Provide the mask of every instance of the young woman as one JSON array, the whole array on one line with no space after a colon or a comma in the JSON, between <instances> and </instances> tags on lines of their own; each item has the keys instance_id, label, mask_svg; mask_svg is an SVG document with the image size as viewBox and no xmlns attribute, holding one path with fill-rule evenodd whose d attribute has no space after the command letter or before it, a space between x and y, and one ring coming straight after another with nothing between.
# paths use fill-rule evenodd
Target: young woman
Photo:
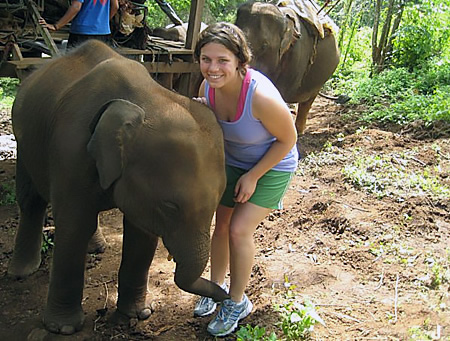
<instances>
[{"instance_id":1,"label":"young woman","mask_svg":"<svg viewBox=\"0 0 450 341\"><path fill-rule=\"evenodd\" d=\"M200 87L198 100L212 108L224 133L227 182L226 189L216 213L216 226L213 234L211 248L211 279L226 289L225 278L228 265L230 273L230 298L222 303L218 315L208 324L208 332L215 336L226 336L235 330L239 321L247 316L252 310L252 304L244 292L252 270L255 252L253 236L257 226L272 209L281 208L283 196L297 167L298 154L296 147L297 132L289 110L278 91L269 79L259 72L248 67L252 55L242 31L235 25L228 23L218 23L210 26L201 33L195 51L204 80ZM205 316L214 312L217 304L210 298L202 297L196 305L193 313L197 316Z\"/></svg>"}]
</instances>

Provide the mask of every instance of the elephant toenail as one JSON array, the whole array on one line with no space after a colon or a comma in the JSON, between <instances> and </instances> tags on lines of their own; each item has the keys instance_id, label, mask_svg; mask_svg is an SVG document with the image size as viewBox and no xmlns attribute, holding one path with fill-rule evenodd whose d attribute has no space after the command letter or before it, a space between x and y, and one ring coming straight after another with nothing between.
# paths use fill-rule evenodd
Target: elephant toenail
<instances>
[{"instance_id":1,"label":"elephant toenail","mask_svg":"<svg viewBox=\"0 0 450 341\"><path fill-rule=\"evenodd\" d=\"M59 328L57 324L53 323L45 323L45 320L44 322L47 330L53 333L57 333L59 332Z\"/></svg>"},{"instance_id":2,"label":"elephant toenail","mask_svg":"<svg viewBox=\"0 0 450 341\"><path fill-rule=\"evenodd\" d=\"M138 318L141 320L147 319L151 314L151 310L150 308L146 308L142 310L141 310L138 315Z\"/></svg>"},{"instance_id":3,"label":"elephant toenail","mask_svg":"<svg viewBox=\"0 0 450 341\"><path fill-rule=\"evenodd\" d=\"M75 333L75 329L74 327L69 325L64 325L66 326L62 326L60 330L60 333L64 335L70 335Z\"/></svg>"}]
</instances>

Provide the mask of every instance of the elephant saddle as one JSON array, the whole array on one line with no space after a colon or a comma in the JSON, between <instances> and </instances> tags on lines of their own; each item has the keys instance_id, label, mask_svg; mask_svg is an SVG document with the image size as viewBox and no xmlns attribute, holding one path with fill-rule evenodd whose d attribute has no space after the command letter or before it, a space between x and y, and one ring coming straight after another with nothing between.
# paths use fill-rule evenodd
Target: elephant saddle
<instances>
[{"instance_id":1,"label":"elephant saddle","mask_svg":"<svg viewBox=\"0 0 450 341\"><path fill-rule=\"evenodd\" d=\"M323 14L319 15L317 13L320 8L313 0L280 0L277 4L281 11L287 10L296 14L297 15L293 18L296 24L298 31L300 31L299 27L300 25L300 19L302 19L310 24L316 33L322 39L330 32L337 34L338 32L338 28L337 26L328 15Z\"/></svg>"}]
</instances>

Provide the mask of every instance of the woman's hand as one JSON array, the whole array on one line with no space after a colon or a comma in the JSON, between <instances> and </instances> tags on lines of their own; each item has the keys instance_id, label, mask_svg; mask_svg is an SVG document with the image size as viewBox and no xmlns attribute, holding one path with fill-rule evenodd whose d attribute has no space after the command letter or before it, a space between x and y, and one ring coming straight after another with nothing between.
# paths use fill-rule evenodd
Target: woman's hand
<instances>
[{"instance_id":1,"label":"woman's hand","mask_svg":"<svg viewBox=\"0 0 450 341\"><path fill-rule=\"evenodd\" d=\"M207 102L206 97L194 97L192 98L195 102L196 101L205 105L207 105Z\"/></svg>"},{"instance_id":2,"label":"woman's hand","mask_svg":"<svg viewBox=\"0 0 450 341\"><path fill-rule=\"evenodd\" d=\"M255 191L258 179L253 176L250 172L249 172L242 175L237 182L235 188L234 197L234 201L237 203L245 203L250 199L254 192Z\"/></svg>"}]
</instances>

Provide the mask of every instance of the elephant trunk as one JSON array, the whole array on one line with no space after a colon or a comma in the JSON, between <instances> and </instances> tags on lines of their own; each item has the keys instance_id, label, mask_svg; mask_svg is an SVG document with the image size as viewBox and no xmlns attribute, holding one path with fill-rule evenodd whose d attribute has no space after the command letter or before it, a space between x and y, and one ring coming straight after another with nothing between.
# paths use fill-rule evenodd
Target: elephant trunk
<instances>
[{"instance_id":1,"label":"elephant trunk","mask_svg":"<svg viewBox=\"0 0 450 341\"><path fill-rule=\"evenodd\" d=\"M220 302L231 297L219 286L215 283L205 279L201 277L197 277L194 281L186 280L187 277L191 277L185 275L183 270L180 270L180 267L177 265L175 276L175 282L178 287L183 290L191 293L212 298L215 302Z\"/></svg>"},{"instance_id":2,"label":"elephant trunk","mask_svg":"<svg viewBox=\"0 0 450 341\"><path fill-rule=\"evenodd\" d=\"M165 244L169 251L174 257L176 264L176 268L174 280L177 286L184 291L197 295L209 297L219 302L230 297L219 285L201 277L209 258L210 242L209 230L199 236L197 233L196 238L186 235L178 240L183 245L177 247L165 238L163 238Z\"/></svg>"}]
</instances>

